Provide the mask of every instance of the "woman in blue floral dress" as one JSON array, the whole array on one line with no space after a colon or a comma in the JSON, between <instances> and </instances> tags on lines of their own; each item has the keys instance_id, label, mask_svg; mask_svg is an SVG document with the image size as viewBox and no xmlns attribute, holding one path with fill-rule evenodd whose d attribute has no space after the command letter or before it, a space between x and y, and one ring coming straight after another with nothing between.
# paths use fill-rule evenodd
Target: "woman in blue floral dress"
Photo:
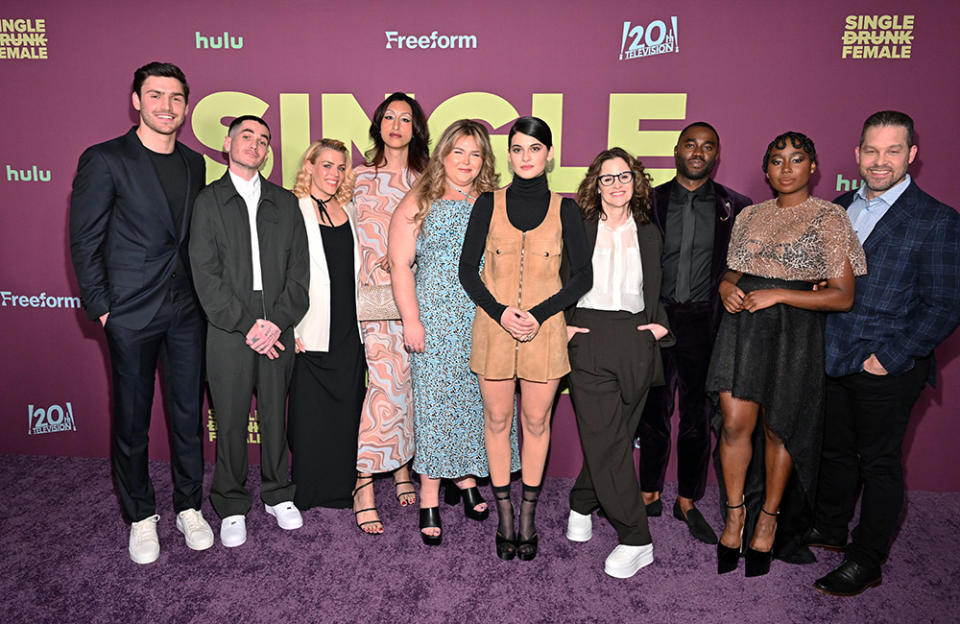
<instances>
[{"instance_id":1,"label":"woman in blue floral dress","mask_svg":"<svg viewBox=\"0 0 960 624\"><path fill-rule=\"evenodd\" d=\"M421 537L426 545L438 545L442 540L439 502L440 479L451 479L457 488L447 487L447 502L456 502L462 497L466 516L481 522L489 513L474 479L489 474L485 446L483 407L476 376L469 368L471 329L475 306L459 285L458 272L460 250L474 200L481 192L497 189L498 179L486 129L476 121L460 120L448 127L441 136L423 175L395 212L390 224L389 251L394 296L402 317L404 345L411 354L414 402L415 471L421 475L420 512ZM519 469L515 426L512 435L512 469Z\"/></svg>"}]
</instances>

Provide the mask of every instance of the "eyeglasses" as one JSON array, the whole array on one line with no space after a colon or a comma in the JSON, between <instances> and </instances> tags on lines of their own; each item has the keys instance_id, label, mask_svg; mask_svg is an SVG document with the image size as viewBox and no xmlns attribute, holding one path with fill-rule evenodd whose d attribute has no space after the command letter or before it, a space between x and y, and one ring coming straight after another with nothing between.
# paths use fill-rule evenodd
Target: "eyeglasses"
<instances>
[{"instance_id":1,"label":"eyeglasses","mask_svg":"<svg viewBox=\"0 0 960 624\"><path fill-rule=\"evenodd\" d=\"M620 183L625 184L631 183L634 179L634 175L632 171L625 171L618 174L608 174L599 176L598 181L601 186L609 186L613 184L615 180L619 180Z\"/></svg>"}]
</instances>

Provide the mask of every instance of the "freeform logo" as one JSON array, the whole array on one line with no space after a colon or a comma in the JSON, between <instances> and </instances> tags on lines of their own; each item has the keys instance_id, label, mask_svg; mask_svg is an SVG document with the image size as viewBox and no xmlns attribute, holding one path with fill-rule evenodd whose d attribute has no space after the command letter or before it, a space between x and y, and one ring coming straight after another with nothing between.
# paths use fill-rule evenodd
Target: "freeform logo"
<instances>
[{"instance_id":1,"label":"freeform logo","mask_svg":"<svg viewBox=\"0 0 960 624\"><path fill-rule=\"evenodd\" d=\"M230 36L226 30L222 36L205 36L197 31L195 32L196 44L196 49L243 49L243 36L236 37Z\"/></svg>"},{"instance_id":2,"label":"freeform logo","mask_svg":"<svg viewBox=\"0 0 960 624\"><path fill-rule=\"evenodd\" d=\"M11 59L42 60L47 59L47 41L45 27L45 19L36 19L0 18L0 59Z\"/></svg>"},{"instance_id":3,"label":"freeform logo","mask_svg":"<svg viewBox=\"0 0 960 624\"><path fill-rule=\"evenodd\" d=\"M678 36L678 21L676 16L671 16L670 21L670 29L663 20L654 20L645 26L641 24L635 24L626 20L623 25L620 53L619 60L640 58L668 53L679 53Z\"/></svg>"},{"instance_id":4,"label":"freeform logo","mask_svg":"<svg viewBox=\"0 0 960 624\"><path fill-rule=\"evenodd\" d=\"M27 405L28 421L28 435L33 435L67 431L77 431L71 403L67 401L64 406L55 404L45 408L37 407L32 404Z\"/></svg>"},{"instance_id":5,"label":"freeform logo","mask_svg":"<svg viewBox=\"0 0 960 624\"><path fill-rule=\"evenodd\" d=\"M385 49L409 49L477 49L477 36L464 34L440 34L436 30L428 35L413 35L401 34L396 31L385 31L386 43Z\"/></svg>"},{"instance_id":6,"label":"freeform logo","mask_svg":"<svg viewBox=\"0 0 960 624\"><path fill-rule=\"evenodd\" d=\"M32 168L25 169L16 169L8 164L6 167L6 180L9 182L49 182L51 179L51 170L38 169L37 165L33 165Z\"/></svg>"},{"instance_id":7,"label":"freeform logo","mask_svg":"<svg viewBox=\"0 0 960 624\"><path fill-rule=\"evenodd\" d=\"M845 20L842 44L841 58L864 59L909 59L911 56L915 15L848 15Z\"/></svg>"},{"instance_id":8,"label":"freeform logo","mask_svg":"<svg viewBox=\"0 0 960 624\"><path fill-rule=\"evenodd\" d=\"M81 308L81 301L79 297L69 296L59 296L49 295L45 292L42 292L38 295L25 295L17 294L5 290L0 292L0 307L41 308L55 308L60 309L64 308L77 309Z\"/></svg>"}]
</instances>

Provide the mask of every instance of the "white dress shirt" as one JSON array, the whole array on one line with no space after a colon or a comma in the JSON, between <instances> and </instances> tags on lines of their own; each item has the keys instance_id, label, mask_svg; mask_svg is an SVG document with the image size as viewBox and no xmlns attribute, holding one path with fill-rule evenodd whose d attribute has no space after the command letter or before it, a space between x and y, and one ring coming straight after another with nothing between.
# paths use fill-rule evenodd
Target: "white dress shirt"
<instances>
[{"instance_id":1,"label":"white dress shirt","mask_svg":"<svg viewBox=\"0 0 960 624\"><path fill-rule=\"evenodd\" d=\"M614 229L608 226L605 220L599 220L596 243L592 257L593 277L593 287L579 300L578 307L598 310L639 312L645 309L642 289L643 277L636 223L632 217L628 217L624 223Z\"/></svg>"},{"instance_id":2,"label":"white dress shirt","mask_svg":"<svg viewBox=\"0 0 960 624\"><path fill-rule=\"evenodd\" d=\"M257 173L249 180L245 180L230 171L230 176L234 186L245 202L247 209L250 231L253 285L253 291L262 291L262 277L260 259L258 234L256 221L258 205L261 193L260 177Z\"/></svg>"}]
</instances>

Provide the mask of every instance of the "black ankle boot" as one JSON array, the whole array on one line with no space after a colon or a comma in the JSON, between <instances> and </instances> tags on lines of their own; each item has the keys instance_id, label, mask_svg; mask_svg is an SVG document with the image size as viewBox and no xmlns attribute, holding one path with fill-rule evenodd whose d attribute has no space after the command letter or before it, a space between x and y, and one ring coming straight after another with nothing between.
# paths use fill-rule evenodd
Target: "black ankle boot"
<instances>
[{"instance_id":1,"label":"black ankle boot","mask_svg":"<svg viewBox=\"0 0 960 624\"><path fill-rule=\"evenodd\" d=\"M520 514L520 527L517 545L517 555L521 561L530 561L536 557L538 549L538 537L535 525L535 512L542 486L530 486L524 483L522 489L523 493Z\"/></svg>"},{"instance_id":2,"label":"black ankle boot","mask_svg":"<svg viewBox=\"0 0 960 624\"><path fill-rule=\"evenodd\" d=\"M496 504L499 520L496 536L496 548L497 556L503 560L511 560L517 555L517 545L514 528L512 503L510 497L510 485L502 486L491 486Z\"/></svg>"}]
</instances>

